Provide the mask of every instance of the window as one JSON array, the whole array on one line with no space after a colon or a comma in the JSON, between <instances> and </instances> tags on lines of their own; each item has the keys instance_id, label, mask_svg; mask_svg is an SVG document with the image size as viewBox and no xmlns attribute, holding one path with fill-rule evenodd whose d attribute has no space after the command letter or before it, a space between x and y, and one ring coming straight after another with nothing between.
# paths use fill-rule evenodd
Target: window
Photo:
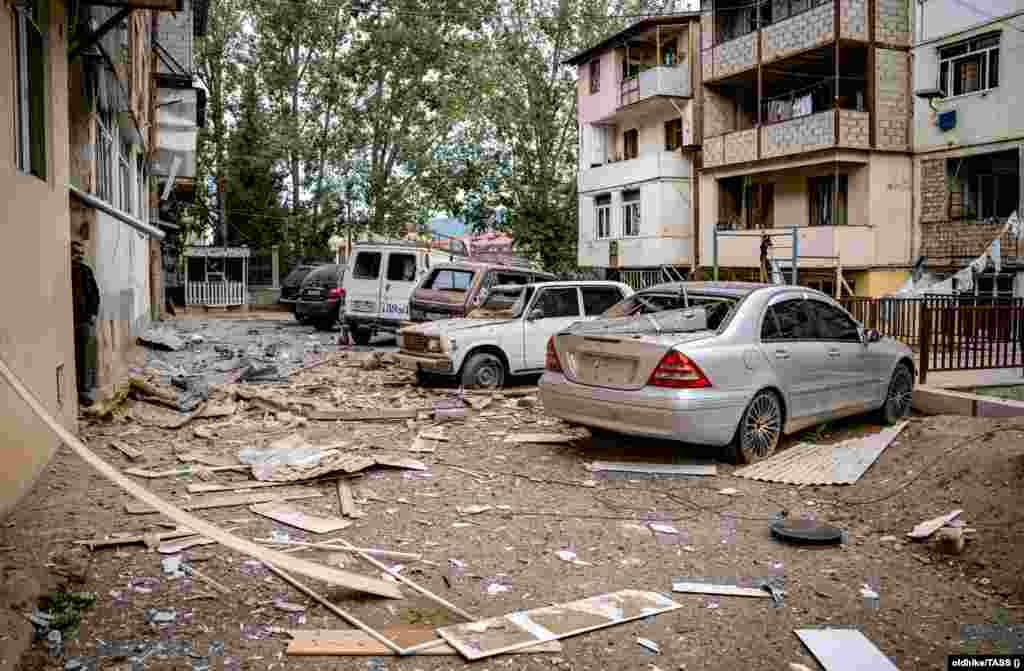
<instances>
[{"instance_id":1,"label":"window","mask_svg":"<svg viewBox=\"0 0 1024 671\"><path fill-rule=\"evenodd\" d=\"M119 187L118 191L119 197L117 201L114 205L123 212L130 213L133 211L132 195L133 187L131 157L131 147L128 143L120 142L118 160Z\"/></svg>"},{"instance_id":2,"label":"window","mask_svg":"<svg viewBox=\"0 0 1024 671\"><path fill-rule=\"evenodd\" d=\"M808 313L804 306L805 301L801 299L790 299L771 306L767 309L762 326L762 341L808 340L816 338L816 331Z\"/></svg>"},{"instance_id":3,"label":"window","mask_svg":"<svg viewBox=\"0 0 1024 671\"><path fill-rule=\"evenodd\" d=\"M1000 34L997 32L984 35L956 44L939 48L940 66L939 87L945 97L956 96L992 89L998 86L999 76L999 50Z\"/></svg>"},{"instance_id":4,"label":"window","mask_svg":"<svg viewBox=\"0 0 1024 671\"><path fill-rule=\"evenodd\" d=\"M388 258L387 275L387 281L410 282L415 281L416 277L416 258L414 254L391 253Z\"/></svg>"},{"instance_id":5,"label":"window","mask_svg":"<svg viewBox=\"0 0 1024 671\"><path fill-rule=\"evenodd\" d=\"M596 59L589 62L589 85L591 94L598 93L600 90L600 59Z\"/></svg>"},{"instance_id":6,"label":"window","mask_svg":"<svg viewBox=\"0 0 1024 671\"><path fill-rule=\"evenodd\" d=\"M502 272L496 272L496 285L518 285L527 284L531 281L530 276L526 274Z\"/></svg>"},{"instance_id":7,"label":"window","mask_svg":"<svg viewBox=\"0 0 1024 671\"><path fill-rule=\"evenodd\" d=\"M830 175L826 176L809 178L810 212L810 226L838 226L847 224L847 175ZM838 181L838 189L835 187Z\"/></svg>"},{"instance_id":8,"label":"window","mask_svg":"<svg viewBox=\"0 0 1024 671\"><path fill-rule=\"evenodd\" d=\"M623 133L623 149L624 161L638 157L638 129L631 129Z\"/></svg>"},{"instance_id":9,"label":"window","mask_svg":"<svg viewBox=\"0 0 1024 671\"><path fill-rule=\"evenodd\" d=\"M1005 151L947 160L946 165L947 181L951 195L950 219L985 219L1007 217L1019 207L1018 197L1020 190L1020 166L1019 155L1016 150Z\"/></svg>"},{"instance_id":10,"label":"window","mask_svg":"<svg viewBox=\"0 0 1024 671\"><path fill-rule=\"evenodd\" d=\"M585 314L588 316L601 315L609 308L622 300L622 295L619 289L612 287L582 287L581 290Z\"/></svg>"},{"instance_id":11,"label":"window","mask_svg":"<svg viewBox=\"0 0 1024 671\"><path fill-rule=\"evenodd\" d=\"M610 237L611 233L611 196L607 194L596 196L595 204L596 239L606 239Z\"/></svg>"},{"instance_id":12,"label":"window","mask_svg":"<svg viewBox=\"0 0 1024 671\"><path fill-rule=\"evenodd\" d=\"M379 277L381 262L381 252L358 252L353 269L353 279L368 279L373 280Z\"/></svg>"},{"instance_id":13,"label":"window","mask_svg":"<svg viewBox=\"0 0 1024 671\"><path fill-rule=\"evenodd\" d=\"M98 109L96 115L96 159L95 168L96 174L95 195L102 200L113 204L115 178L114 174L115 150L115 144L114 137L116 133L114 126L113 116L108 110Z\"/></svg>"},{"instance_id":14,"label":"window","mask_svg":"<svg viewBox=\"0 0 1024 671\"><path fill-rule=\"evenodd\" d=\"M834 306L818 300L807 301L807 306L810 310L817 325L817 331L821 340L849 342L860 342L861 338L859 330L855 322L845 313L840 309Z\"/></svg>"},{"instance_id":15,"label":"window","mask_svg":"<svg viewBox=\"0 0 1024 671\"><path fill-rule=\"evenodd\" d=\"M577 288L561 288L547 289L541 292L533 306L533 310L540 310L543 318L570 317L579 316L579 302Z\"/></svg>"},{"instance_id":16,"label":"window","mask_svg":"<svg viewBox=\"0 0 1024 671\"><path fill-rule=\"evenodd\" d=\"M668 151L673 151L681 148L682 144L682 124L681 119L677 118L669 121L665 122L665 149Z\"/></svg>"},{"instance_id":17,"label":"window","mask_svg":"<svg viewBox=\"0 0 1024 671\"><path fill-rule=\"evenodd\" d=\"M472 282L475 273L472 271L440 268L432 271L431 275L423 285L423 289L464 292L467 291Z\"/></svg>"},{"instance_id":18,"label":"window","mask_svg":"<svg viewBox=\"0 0 1024 671\"><path fill-rule=\"evenodd\" d=\"M15 66L14 73L15 115L15 162L18 170L31 174L42 179L46 179L46 125L47 113L46 60L45 37L42 29L49 25L46 13L46 0L36 0L27 6L16 9L13 17Z\"/></svg>"},{"instance_id":19,"label":"window","mask_svg":"<svg viewBox=\"0 0 1024 671\"><path fill-rule=\"evenodd\" d=\"M640 206L640 190L623 191L623 236L638 236L640 233L641 213Z\"/></svg>"},{"instance_id":20,"label":"window","mask_svg":"<svg viewBox=\"0 0 1024 671\"><path fill-rule=\"evenodd\" d=\"M147 184L145 164L140 151L136 158L136 172L137 196L135 216L143 221L148 221Z\"/></svg>"},{"instance_id":21,"label":"window","mask_svg":"<svg viewBox=\"0 0 1024 671\"><path fill-rule=\"evenodd\" d=\"M673 45L665 45L661 47L661 56L660 61L661 65L671 67L676 65L676 47Z\"/></svg>"}]
</instances>

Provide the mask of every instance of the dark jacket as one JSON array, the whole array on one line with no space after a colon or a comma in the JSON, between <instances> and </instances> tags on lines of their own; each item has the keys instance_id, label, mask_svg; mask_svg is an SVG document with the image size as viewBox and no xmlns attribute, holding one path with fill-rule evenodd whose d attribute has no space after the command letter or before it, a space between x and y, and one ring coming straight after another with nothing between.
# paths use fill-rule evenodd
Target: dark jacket
<instances>
[{"instance_id":1,"label":"dark jacket","mask_svg":"<svg viewBox=\"0 0 1024 671\"><path fill-rule=\"evenodd\" d=\"M85 263L72 263L72 292L74 316L74 321L76 325L87 322L97 315L100 301L99 289L91 269Z\"/></svg>"}]
</instances>

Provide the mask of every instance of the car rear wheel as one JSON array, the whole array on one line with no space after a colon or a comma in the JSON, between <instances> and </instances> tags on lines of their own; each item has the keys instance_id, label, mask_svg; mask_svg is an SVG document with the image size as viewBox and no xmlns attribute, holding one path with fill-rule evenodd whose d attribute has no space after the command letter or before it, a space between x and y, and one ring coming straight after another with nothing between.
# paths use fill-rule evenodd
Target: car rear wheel
<instances>
[{"instance_id":1,"label":"car rear wheel","mask_svg":"<svg viewBox=\"0 0 1024 671\"><path fill-rule=\"evenodd\" d=\"M880 411L882 421L889 425L895 424L905 418L911 410L914 379L910 368L904 363L899 363L896 368L889 385L885 402Z\"/></svg>"},{"instance_id":2,"label":"car rear wheel","mask_svg":"<svg viewBox=\"0 0 1024 671\"><path fill-rule=\"evenodd\" d=\"M462 367L461 381L464 387L493 389L502 387L505 381L506 373L504 365L500 358L492 354L486 353L478 353L471 356Z\"/></svg>"},{"instance_id":3,"label":"car rear wheel","mask_svg":"<svg viewBox=\"0 0 1024 671\"><path fill-rule=\"evenodd\" d=\"M778 396L772 391L765 390L758 392L744 411L728 455L733 464L750 464L769 457L775 452L782 434L783 409Z\"/></svg>"}]
</instances>

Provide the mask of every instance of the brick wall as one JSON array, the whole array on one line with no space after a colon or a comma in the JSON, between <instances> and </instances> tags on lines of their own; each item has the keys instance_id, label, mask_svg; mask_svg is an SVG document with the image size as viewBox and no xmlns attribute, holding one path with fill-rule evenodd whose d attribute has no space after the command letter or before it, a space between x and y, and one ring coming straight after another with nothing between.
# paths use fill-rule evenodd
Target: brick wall
<instances>
[{"instance_id":1,"label":"brick wall","mask_svg":"<svg viewBox=\"0 0 1024 671\"><path fill-rule=\"evenodd\" d=\"M159 13L158 28L158 42L173 58L178 64L188 72L193 72L193 17L191 3L186 0L184 11L172 13L165 12ZM172 72L162 61L159 66L161 72Z\"/></svg>"},{"instance_id":2,"label":"brick wall","mask_svg":"<svg viewBox=\"0 0 1024 671\"><path fill-rule=\"evenodd\" d=\"M782 156L834 146L835 142L834 131L834 113L830 110L811 115L769 125L762 128L761 148L762 158Z\"/></svg>"},{"instance_id":3,"label":"brick wall","mask_svg":"<svg viewBox=\"0 0 1024 671\"><path fill-rule=\"evenodd\" d=\"M874 0L875 10L875 40L882 43L900 46L910 46L910 19L909 10L910 2L906 0Z\"/></svg>"},{"instance_id":4,"label":"brick wall","mask_svg":"<svg viewBox=\"0 0 1024 671\"><path fill-rule=\"evenodd\" d=\"M756 64L755 57L755 40L758 33L752 33L742 37L726 42L715 47L712 52L713 68L713 78L723 77L752 67Z\"/></svg>"},{"instance_id":5,"label":"brick wall","mask_svg":"<svg viewBox=\"0 0 1024 671\"><path fill-rule=\"evenodd\" d=\"M839 110L839 144L844 147L861 148L870 148L869 128L870 124L870 114L866 112L860 112L853 110Z\"/></svg>"},{"instance_id":6,"label":"brick wall","mask_svg":"<svg viewBox=\"0 0 1024 671\"><path fill-rule=\"evenodd\" d=\"M958 221L921 222L921 254L927 256L933 263L941 258L951 263L958 263L963 259L975 257L984 252L995 237L999 234L1005 223L979 223L973 220ZM1003 256L1014 253L1016 243L1008 234L1002 237Z\"/></svg>"},{"instance_id":7,"label":"brick wall","mask_svg":"<svg viewBox=\"0 0 1024 671\"><path fill-rule=\"evenodd\" d=\"M939 222L948 218L948 210L945 159L934 159L921 161L921 224L928 222Z\"/></svg>"},{"instance_id":8,"label":"brick wall","mask_svg":"<svg viewBox=\"0 0 1024 671\"><path fill-rule=\"evenodd\" d=\"M703 127L703 134L705 138L721 135L736 129L735 103L712 88L704 87L703 110L704 114Z\"/></svg>"},{"instance_id":9,"label":"brick wall","mask_svg":"<svg viewBox=\"0 0 1024 671\"><path fill-rule=\"evenodd\" d=\"M831 41L833 37L834 6L831 2L777 23L771 24L761 30L761 59L763 63L778 59L790 54L810 48Z\"/></svg>"},{"instance_id":10,"label":"brick wall","mask_svg":"<svg viewBox=\"0 0 1024 671\"><path fill-rule=\"evenodd\" d=\"M867 31L866 0L840 0L840 23L841 37L848 39L867 40L868 36Z\"/></svg>"},{"instance_id":11,"label":"brick wall","mask_svg":"<svg viewBox=\"0 0 1024 671\"><path fill-rule=\"evenodd\" d=\"M724 136L716 136L718 137L707 138L703 140L702 149L702 163L705 168L718 166L723 164L723 158Z\"/></svg>"},{"instance_id":12,"label":"brick wall","mask_svg":"<svg viewBox=\"0 0 1024 671\"><path fill-rule=\"evenodd\" d=\"M875 53L875 68L876 114L875 118L876 148L909 150L909 138L911 103L909 93L909 79L910 75L909 56L907 52L876 48Z\"/></svg>"},{"instance_id":13,"label":"brick wall","mask_svg":"<svg viewBox=\"0 0 1024 671\"><path fill-rule=\"evenodd\" d=\"M724 136L723 163L728 164L757 160L757 129L749 129L747 130L731 133Z\"/></svg>"}]
</instances>

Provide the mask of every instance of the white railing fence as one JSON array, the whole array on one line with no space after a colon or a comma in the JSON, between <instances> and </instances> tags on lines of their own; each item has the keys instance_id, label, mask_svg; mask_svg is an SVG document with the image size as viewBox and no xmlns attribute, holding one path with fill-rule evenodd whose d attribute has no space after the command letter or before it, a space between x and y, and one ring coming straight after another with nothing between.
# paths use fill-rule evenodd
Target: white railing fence
<instances>
[{"instance_id":1,"label":"white railing fence","mask_svg":"<svg viewBox=\"0 0 1024 671\"><path fill-rule=\"evenodd\" d=\"M243 305L246 303L246 286L244 282L219 281L213 282L197 282L189 281L186 285L186 305L200 305L212 307L219 307Z\"/></svg>"}]
</instances>

